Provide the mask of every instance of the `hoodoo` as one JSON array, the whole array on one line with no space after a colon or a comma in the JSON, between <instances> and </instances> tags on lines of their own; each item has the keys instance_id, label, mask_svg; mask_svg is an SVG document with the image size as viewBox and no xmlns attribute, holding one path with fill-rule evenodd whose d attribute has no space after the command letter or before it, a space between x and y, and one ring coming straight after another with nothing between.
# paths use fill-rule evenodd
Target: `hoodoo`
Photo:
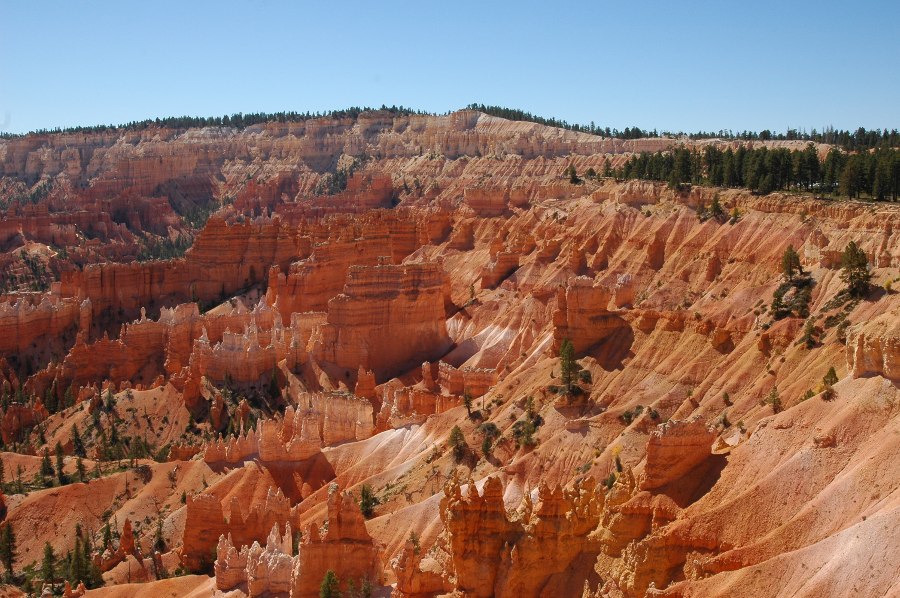
<instances>
[{"instance_id":1,"label":"hoodoo","mask_svg":"<svg viewBox=\"0 0 900 598\"><path fill-rule=\"evenodd\" d=\"M0 254L4 275L0 305L1 560L16 585L69 595L318 596L473 597L889 596L897 591L900 398L899 208L892 202L850 200L826 189L825 167L871 155L819 139L630 137L499 117L497 108L435 116L394 109L273 118L238 126L221 122L31 135L0 140ZM717 175L740 154L743 169L783 159L783 180L746 183ZM872 146L873 174L879 166L896 149Z\"/></svg>"}]
</instances>

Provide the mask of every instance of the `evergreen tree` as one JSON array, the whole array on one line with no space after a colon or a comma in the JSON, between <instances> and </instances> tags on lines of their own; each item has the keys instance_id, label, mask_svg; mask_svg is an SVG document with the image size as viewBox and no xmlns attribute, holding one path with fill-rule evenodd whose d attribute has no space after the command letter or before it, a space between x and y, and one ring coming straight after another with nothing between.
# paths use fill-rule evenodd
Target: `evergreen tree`
<instances>
[{"instance_id":1,"label":"evergreen tree","mask_svg":"<svg viewBox=\"0 0 900 598\"><path fill-rule=\"evenodd\" d=\"M268 387L268 394L270 399L274 400L280 398L280 389L278 385L277 373L277 369L273 365L271 376Z\"/></svg>"},{"instance_id":2,"label":"evergreen tree","mask_svg":"<svg viewBox=\"0 0 900 598\"><path fill-rule=\"evenodd\" d=\"M575 356L573 344L569 339L564 339L561 345L559 354L561 371L561 380L566 392L570 391L574 385L578 367L575 361Z\"/></svg>"},{"instance_id":3,"label":"evergreen tree","mask_svg":"<svg viewBox=\"0 0 900 598\"><path fill-rule=\"evenodd\" d=\"M710 217L717 218L724 215L724 211L720 203L719 194L715 193L713 196L710 206L709 211Z\"/></svg>"},{"instance_id":4,"label":"evergreen tree","mask_svg":"<svg viewBox=\"0 0 900 598\"><path fill-rule=\"evenodd\" d=\"M12 579L13 575L13 568L16 555L16 538L10 521L6 523L0 532L0 559L6 569L8 579Z\"/></svg>"},{"instance_id":5,"label":"evergreen tree","mask_svg":"<svg viewBox=\"0 0 900 598\"><path fill-rule=\"evenodd\" d=\"M108 388L104 396L104 400L103 405L106 412L112 412L116 405L116 401L115 397L112 392L111 388Z\"/></svg>"},{"instance_id":6,"label":"evergreen tree","mask_svg":"<svg viewBox=\"0 0 900 598\"><path fill-rule=\"evenodd\" d=\"M838 382L838 377L834 367L831 367L823 378L823 383L826 387L830 387Z\"/></svg>"},{"instance_id":7,"label":"evergreen tree","mask_svg":"<svg viewBox=\"0 0 900 598\"><path fill-rule=\"evenodd\" d=\"M319 598L340 598L339 585L338 579L334 571L329 569L326 573L320 585Z\"/></svg>"},{"instance_id":8,"label":"evergreen tree","mask_svg":"<svg viewBox=\"0 0 900 598\"><path fill-rule=\"evenodd\" d=\"M86 457L86 452L84 444L79 432L77 425L73 424L71 433L73 446L73 454L78 457Z\"/></svg>"},{"instance_id":9,"label":"evergreen tree","mask_svg":"<svg viewBox=\"0 0 900 598\"><path fill-rule=\"evenodd\" d=\"M44 583L53 583L56 577L56 557L52 545L48 542L46 542L44 548L41 570L41 575L43 579Z\"/></svg>"},{"instance_id":10,"label":"evergreen tree","mask_svg":"<svg viewBox=\"0 0 900 598\"><path fill-rule=\"evenodd\" d=\"M380 504L380 501L369 484L364 484L361 488L359 505L361 512L366 519L371 518L374 514L374 510L377 505Z\"/></svg>"},{"instance_id":11,"label":"evergreen tree","mask_svg":"<svg viewBox=\"0 0 900 598\"><path fill-rule=\"evenodd\" d=\"M461 461L465 454L467 447L463 433L458 425L453 427L449 436L449 443L453 451L454 456L457 462Z\"/></svg>"},{"instance_id":12,"label":"evergreen tree","mask_svg":"<svg viewBox=\"0 0 900 598\"><path fill-rule=\"evenodd\" d=\"M853 240L846 247L842 255L842 269L841 278L847 285L847 289L854 297L862 297L868 292L871 275L869 268L866 254Z\"/></svg>"},{"instance_id":13,"label":"evergreen tree","mask_svg":"<svg viewBox=\"0 0 900 598\"><path fill-rule=\"evenodd\" d=\"M482 440L481 451L486 460L491 455L492 449L492 440L489 436L485 435Z\"/></svg>"},{"instance_id":14,"label":"evergreen tree","mask_svg":"<svg viewBox=\"0 0 900 598\"><path fill-rule=\"evenodd\" d=\"M75 545L72 552L69 556L68 574L71 585L76 586L80 581L84 581L85 577L84 554L80 535L76 535L75 541Z\"/></svg>"},{"instance_id":15,"label":"evergreen tree","mask_svg":"<svg viewBox=\"0 0 900 598\"><path fill-rule=\"evenodd\" d=\"M861 158L857 155L853 155L848 158L844 167L840 172L839 181L839 194L845 195L849 198L858 198L861 186L860 184L862 176L862 169Z\"/></svg>"},{"instance_id":16,"label":"evergreen tree","mask_svg":"<svg viewBox=\"0 0 900 598\"><path fill-rule=\"evenodd\" d=\"M773 387L764 402L768 404L772 407L773 412L777 414L782 410L782 403L778 392L777 387Z\"/></svg>"},{"instance_id":17,"label":"evergreen tree","mask_svg":"<svg viewBox=\"0 0 900 598\"><path fill-rule=\"evenodd\" d=\"M63 485L68 481L64 472L64 451L62 445L57 441L55 448L56 474L59 485Z\"/></svg>"},{"instance_id":18,"label":"evergreen tree","mask_svg":"<svg viewBox=\"0 0 900 598\"><path fill-rule=\"evenodd\" d=\"M483 456L487 459L491 455L493 443L493 441L501 435L498 427L492 422L485 422L478 427L478 431L482 433L483 437L481 448Z\"/></svg>"},{"instance_id":19,"label":"evergreen tree","mask_svg":"<svg viewBox=\"0 0 900 598\"><path fill-rule=\"evenodd\" d=\"M469 417L471 417L472 413L472 397L470 393L466 391L464 391L463 399L466 410Z\"/></svg>"},{"instance_id":20,"label":"evergreen tree","mask_svg":"<svg viewBox=\"0 0 900 598\"><path fill-rule=\"evenodd\" d=\"M157 523L154 538L153 549L161 554L166 552L167 548L163 534L163 517L161 512L157 519Z\"/></svg>"},{"instance_id":21,"label":"evergreen tree","mask_svg":"<svg viewBox=\"0 0 900 598\"><path fill-rule=\"evenodd\" d=\"M49 451L45 446L43 453L40 470L40 474L42 478L46 479L54 476L54 469L50 457Z\"/></svg>"},{"instance_id":22,"label":"evergreen tree","mask_svg":"<svg viewBox=\"0 0 900 598\"><path fill-rule=\"evenodd\" d=\"M58 401L55 392L55 386L47 389L44 396L44 405L50 414L56 413L59 409Z\"/></svg>"},{"instance_id":23,"label":"evergreen tree","mask_svg":"<svg viewBox=\"0 0 900 598\"><path fill-rule=\"evenodd\" d=\"M102 530L102 547L104 550L110 547L112 539L112 534L110 525L108 521L107 521Z\"/></svg>"},{"instance_id":24,"label":"evergreen tree","mask_svg":"<svg viewBox=\"0 0 900 598\"><path fill-rule=\"evenodd\" d=\"M788 281L792 281L795 274L803 274L799 256L791 243L783 253L781 262L783 274Z\"/></svg>"},{"instance_id":25,"label":"evergreen tree","mask_svg":"<svg viewBox=\"0 0 900 598\"><path fill-rule=\"evenodd\" d=\"M83 462L81 457L76 457L76 469L78 477L80 482L85 482L87 478L86 475L86 470Z\"/></svg>"},{"instance_id":26,"label":"evergreen tree","mask_svg":"<svg viewBox=\"0 0 900 598\"><path fill-rule=\"evenodd\" d=\"M812 318L806 320L801 338L801 340L806 346L809 349L814 348L816 341L816 330Z\"/></svg>"}]
</instances>

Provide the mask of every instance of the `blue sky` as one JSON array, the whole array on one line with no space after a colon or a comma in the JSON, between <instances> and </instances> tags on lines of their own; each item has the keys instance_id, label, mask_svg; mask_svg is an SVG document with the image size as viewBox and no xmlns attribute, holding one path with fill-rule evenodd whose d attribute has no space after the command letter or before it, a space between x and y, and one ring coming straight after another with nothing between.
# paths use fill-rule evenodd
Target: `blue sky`
<instances>
[{"instance_id":1,"label":"blue sky","mask_svg":"<svg viewBox=\"0 0 900 598\"><path fill-rule=\"evenodd\" d=\"M151 117L283 110L316 111L359 105L399 104L441 113L475 102L521 108L540 115L619 128L629 126L665 130L773 129L838 127L900 128L900 3L893 0L819 1L604 1L568 3L532 2L269 2L257 0L227 2L27 1L0 4L0 129L15 132L60 126L118 123Z\"/></svg>"}]
</instances>

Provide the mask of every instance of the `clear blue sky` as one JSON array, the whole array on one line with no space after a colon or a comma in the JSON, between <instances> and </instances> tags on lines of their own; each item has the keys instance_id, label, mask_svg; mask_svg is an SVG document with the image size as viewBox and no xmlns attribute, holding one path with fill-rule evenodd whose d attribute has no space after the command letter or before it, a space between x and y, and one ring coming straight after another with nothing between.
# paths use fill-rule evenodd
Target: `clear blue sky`
<instances>
[{"instance_id":1,"label":"clear blue sky","mask_svg":"<svg viewBox=\"0 0 900 598\"><path fill-rule=\"evenodd\" d=\"M441 113L474 102L507 106L577 122L621 128L636 125L646 129L685 130L819 128L900 128L900 1L833 0L603 1L571 3L531 2L428 2L269 2L258 0L210 2L62 1L25 0L0 4L0 130L16 132L59 126L118 123L151 117L283 110L314 111L361 105L398 104Z\"/></svg>"}]
</instances>

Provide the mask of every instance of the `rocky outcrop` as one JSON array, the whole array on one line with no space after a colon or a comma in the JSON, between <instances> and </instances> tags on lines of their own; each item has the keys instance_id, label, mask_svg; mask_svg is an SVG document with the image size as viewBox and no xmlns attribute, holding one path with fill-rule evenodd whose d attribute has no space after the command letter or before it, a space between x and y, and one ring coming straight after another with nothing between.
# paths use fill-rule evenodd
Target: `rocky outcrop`
<instances>
[{"instance_id":1,"label":"rocky outcrop","mask_svg":"<svg viewBox=\"0 0 900 598\"><path fill-rule=\"evenodd\" d=\"M62 273L60 291L63 297L75 296L90 299L94 318L109 318L110 312L120 310L127 314L137 314L142 306L153 310L195 300L209 304L218 302L242 288L263 282L272 263L284 269L298 252L293 231L277 217L262 216L252 219L233 218L230 222L223 216L212 216L183 259L142 263L90 265L84 269Z\"/></svg>"},{"instance_id":2,"label":"rocky outcrop","mask_svg":"<svg viewBox=\"0 0 900 598\"><path fill-rule=\"evenodd\" d=\"M81 301L76 298L65 298L53 293L32 297L39 302L35 304L23 297L18 298L14 303L0 301L0 357L17 356L21 358L36 352L38 342L44 347L50 344L50 339L59 339L63 341L61 349L74 342L83 321L87 326L86 333L90 328L90 301Z\"/></svg>"},{"instance_id":3,"label":"rocky outcrop","mask_svg":"<svg viewBox=\"0 0 900 598\"><path fill-rule=\"evenodd\" d=\"M628 329L628 324L619 316L609 311L608 307L614 293L600 285L596 285L593 280L587 277L571 278L565 287L559 287L557 294L557 308L553 316L553 350L558 352L563 340L570 339L577 355L582 353L618 331Z\"/></svg>"},{"instance_id":4,"label":"rocky outcrop","mask_svg":"<svg viewBox=\"0 0 900 598\"><path fill-rule=\"evenodd\" d=\"M95 556L95 564L97 564L102 573L110 570L123 561L130 555L139 559L141 558L140 552L136 546L132 525L130 520L126 520L121 533L118 547L114 551L108 546L102 553Z\"/></svg>"},{"instance_id":5,"label":"rocky outcrop","mask_svg":"<svg viewBox=\"0 0 900 598\"><path fill-rule=\"evenodd\" d=\"M352 497L333 486L329 488L328 505L328 518L322 526L313 524L305 529L298 547L297 554L293 556L291 527L288 523L284 536L280 535L278 525L273 526L263 548L258 541L238 549L230 534L219 538L215 568L216 587L221 590L229 590L245 583L250 596L283 593L295 598L314 598L319 595L320 584L328 570L334 571L341 582L341 589L346 590L350 582L358 589L364 579L375 586L381 580L381 568L378 550L367 531L361 514Z\"/></svg>"},{"instance_id":6,"label":"rocky outcrop","mask_svg":"<svg viewBox=\"0 0 900 598\"><path fill-rule=\"evenodd\" d=\"M319 393L303 393L298 398L299 403L296 409L291 405L287 408L282 419L260 421L256 428L236 437L218 440L206 447L203 459L210 464L238 464L255 457L264 463L286 463L307 461L320 453L321 447L347 441L361 440L371 436L374 429L373 407L369 401L350 395Z\"/></svg>"},{"instance_id":7,"label":"rocky outcrop","mask_svg":"<svg viewBox=\"0 0 900 598\"><path fill-rule=\"evenodd\" d=\"M231 536L220 536L216 551L217 557L214 566L216 589L226 591L245 583L249 597L273 594L289 594L291 585L293 536L290 525L287 523L284 535L280 534L277 523L268 535L263 548L258 541L249 546L241 546L239 551L234 545Z\"/></svg>"},{"instance_id":8,"label":"rocky outcrop","mask_svg":"<svg viewBox=\"0 0 900 598\"><path fill-rule=\"evenodd\" d=\"M444 308L448 281L440 263L412 263L403 265L355 266L350 268L343 293L329 300L327 322L313 331L311 354L316 360L353 372L361 367L373 371L379 380L403 372L425 359L434 359L444 354L451 346L446 328ZM382 332L387 329L393 330L400 342L385 337Z\"/></svg>"},{"instance_id":9,"label":"rocky outcrop","mask_svg":"<svg viewBox=\"0 0 900 598\"><path fill-rule=\"evenodd\" d=\"M32 428L49 417L49 413L41 401L38 400L30 404L12 403L0 414L0 436L5 444L21 441L21 430Z\"/></svg>"},{"instance_id":10,"label":"rocky outcrop","mask_svg":"<svg viewBox=\"0 0 900 598\"><path fill-rule=\"evenodd\" d=\"M599 523L604 504L604 496L596 491L596 483L590 478L578 482L568 489L552 488L541 484L537 491L537 505L533 504L530 493L525 494L521 505L512 518L508 515L503 503L503 486L496 477L485 479L482 491L478 492L471 482L465 494L456 480L445 487L441 508L441 516L446 532L446 548L451 562L446 581L457 591L470 596L500 596L537 595L551 591L558 595L569 595L577 589L565 573L571 571L575 560L587 553L600 551L598 541L588 535ZM398 573L398 592L400 596L414 596L426 589L400 580L419 578L403 571L413 565L408 555L396 560L394 566ZM433 580L426 588L432 590L438 584ZM429 566L420 559L416 567ZM423 569L423 580L429 579Z\"/></svg>"},{"instance_id":11,"label":"rocky outcrop","mask_svg":"<svg viewBox=\"0 0 900 598\"><path fill-rule=\"evenodd\" d=\"M864 322L848 327L846 341L847 368L853 377L880 375L895 382L900 382L900 315L896 312L881 315L868 322Z\"/></svg>"},{"instance_id":12,"label":"rocky outcrop","mask_svg":"<svg viewBox=\"0 0 900 598\"><path fill-rule=\"evenodd\" d=\"M698 417L685 421L671 420L658 426L651 434L647 442L646 455L646 465L639 483L641 490L647 490L660 488L671 482L680 478L689 471L710 457L713 442L717 436L717 432L708 426Z\"/></svg>"},{"instance_id":13,"label":"rocky outcrop","mask_svg":"<svg viewBox=\"0 0 900 598\"><path fill-rule=\"evenodd\" d=\"M520 265L518 253L510 251L497 251L492 257L482 270L481 277L480 288L485 289L494 288L502 281L511 275Z\"/></svg>"},{"instance_id":14,"label":"rocky outcrop","mask_svg":"<svg viewBox=\"0 0 900 598\"><path fill-rule=\"evenodd\" d=\"M488 368L475 368L467 366L460 368L456 368L441 360L438 364L438 384L443 392L459 396L468 395L473 398L481 397L489 391L498 381L498 375L496 371Z\"/></svg>"},{"instance_id":15,"label":"rocky outcrop","mask_svg":"<svg viewBox=\"0 0 900 598\"><path fill-rule=\"evenodd\" d=\"M562 171L621 167L627 152L665 148L681 139L617 140L462 112L442 117L380 113L237 128L100 132L0 140L0 201L39 192L39 180L53 180L53 190L31 207L16 204L0 216L0 268L16 276L16 294L0 299L2 432L8 448L38 452L42 444L72 449L74 424L92 457L112 429L124 445L139 438L185 464L143 464L90 481L37 490L9 499L10 521L26 524L71 512L84 529L97 529L96 513L119 507L118 521L165 506L164 540L179 550L157 559L171 572L179 554L189 569L207 571L218 537L216 579L195 581L206 591L316 595L326 567L358 566L337 572L342 583L385 572L372 547L392 558L397 595L550 596L605 596L754 594L885 595L898 556L894 516L897 295L885 289L840 306L839 254L851 239L864 246L877 285L893 279L899 259L896 207L887 203L820 201L796 193L757 195L738 189L669 189L662 183L589 178L572 185ZM816 342L802 343L803 318L773 319L769 299L782 280L778 265L786 245L794 244L814 282L808 304ZM579 401L553 395L560 342L573 340L583 373ZM334 479L357 495L367 484L381 501L372 520L363 522L354 498L324 488ZM31 280L21 251L38 257L56 280L49 293L24 293ZM194 245L181 259L141 262L150 244L163 239ZM17 538L30 563L59 527L48 523ZM21 466L25 480L37 475L40 457L3 453L7 478ZM739 218L698 220L696 208L714 195ZM813 397L826 371L846 357L849 374L828 393ZM87 404L49 414L38 400L65 394ZM442 509L440 490L452 470L472 472L479 482L449 484ZM470 450L457 462L447 438L458 425ZM111 584L138 559L128 553L106 576ZM111 409L101 409L104 389L128 389ZM230 427L240 434L200 446ZM741 143L683 140L690 147ZM463 410L466 394L476 399L471 419ZM121 590L167 593L157 585ZM196 223L220 205L201 232ZM110 548L105 567L123 556ZM781 403L764 402L774 387ZM88 505L70 498L88 491ZM150 467L150 481L134 484Z\"/></svg>"},{"instance_id":16,"label":"rocky outcrop","mask_svg":"<svg viewBox=\"0 0 900 598\"><path fill-rule=\"evenodd\" d=\"M206 493L187 496L184 534L180 554L182 564L190 570L202 570L213 564L210 556L216 545L216 539L227 534L233 540L234 545L250 545L254 542L264 541L269 533L276 525L286 529L291 521L296 521L296 511L291 509L288 499L279 491L270 488L264 501L254 505L243 505L238 496L233 496L229 505L229 513L230 517L226 518L222 503L216 496Z\"/></svg>"},{"instance_id":17,"label":"rocky outcrop","mask_svg":"<svg viewBox=\"0 0 900 598\"><path fill-rule=\"evenodd\" d=\"M334 570L344 589L351 580L357 588L365 578L373 585L379 585L382 577L379 552L367 530L361 512L352 495L340 491L334 483L329 489L327 505L328 511L327 525L320 527L314 524L307 528L295 559L291 579L291 598L314 598L319 595L319 587L328 569Z\"/></svg>"}]
</instances>

